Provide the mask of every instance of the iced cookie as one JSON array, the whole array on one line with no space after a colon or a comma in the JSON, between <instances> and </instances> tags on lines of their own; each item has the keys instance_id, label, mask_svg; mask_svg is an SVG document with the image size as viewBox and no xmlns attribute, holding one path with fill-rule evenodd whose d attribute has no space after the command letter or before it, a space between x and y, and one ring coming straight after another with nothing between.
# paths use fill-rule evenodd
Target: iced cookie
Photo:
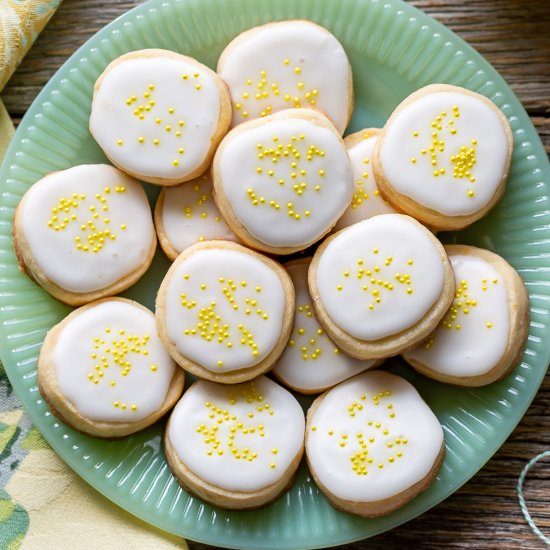
<instances>
[{"instance_id":1,"label":"iced cookie","mask_svg":"<svg viewBox=\"0 0 550 550\"><path fill-rule=\"evenodd\" d=\"M351 203L333 229L338 230L378 214L395 213L395 209L382 197L378 189L372 168L373 151L380 134L381 130L376 128L368 128L347 136L344 141L352 165L354 182L354 191Z\"/></svg>"},{"instance_id":2,"label":"iced cookie","mask_svg":"<svg viewBox=\"0 0 550 550\"><path fill-rule=\"evenodd\" d=\"M212 193L212 182L208 173L196 179L176 187L164 188L161 192L157 201L154 214L155 224L160 245L169 259L174 260L180 252L192 244L206 240L238 240L221 215L213 200Z\"/></svg>"},{"instance_id":3,"label":"iced cookie","mask_svg":"<svg viewBox=\"0 0 550 550\"><path fill-rule=\"evenodd\" d=\"M230 125L231 107L229 94L224 84L212 70L192 58L170 51L158 49L148 49L128 53L114 60L105 70L95 84L90 121L90 131L109 159L122 170L145 181L168 186L190 180L205 172L211 162L215 149Z\"/></svg>"},{"instance_id":4,"label":"iced cookie","mask_svg":"<svg viewBox=\"0 0 550 550\"><path fill-rule=\"evenodd\" d=\"M381 371L374 371L358 375L342 383L316 399L307 414L306 435L306 454L311 473L320 489L337 509L367 517L375 517L387 514L402 506L428 487L435 478L444 458L445 450L443 430L438 420L412 385L400 377Z\"/></svg>"},{"instance_id":5,"label":"iced cookie","mask_svg":"<svg viewBox=\"0 0 550 550\"><path fill-rule=\"evenodd\" d=\"M503 378L519 363L528 334L529 324L529 301L527 291L519 274L501 257L487 250L465 245L449 245L445 247L452 265L456 282L456 293L452 306L429 339L414 349L403 354L404 358L417 370L428 377L444 382L466 386L482 386Z\"/></svg>"},{"instance_id":6,"label":"iced cookie","mask_svg":"<svg viewBox=\"0 0 550 550\"><path fill-rule=\"evenodd\" d=\"M456 230L469 225L486 214L498 201L504 192L509 169L513 145L511 129L505 116L491 101L476 93L451 85L435 84L421 89L406 98L391 115L375 148L374 157L374 172L378 186L387 200L398 209L435 229Z\"/></svg>"},{"instance_id":7,"label":"iced cookie","mask_svg":"<svg viewBox=\"0 0 550 550\"><path fill-rule=\"evenodd\" d=\"M216 153L213 166L214 196L221 212L229 225L242 241L254 248L277 254L287 254L306 248L329 232L351 201L353 190L353 180L350 162L341 137L327 118L311 109L291 109L242 124L232 130L222 141Z\"/></svg>"},{"instance_id":8,"label":"iced cookie","mask_svg":"<svg viewBox=\"0 0 550 550\"><path fill-rule=\"evenodd\" d=\"M317 250L310 266L308 278L310 290L318 318L332 340L348 354L361 358L375 358L395 355L423 340L433 331L452 303L455 287L452 269L442 245L425 227L408 216L397 214L382 214L361 222L342 230L324 241Z\"/></svg>"},{"instance_id":9,"label":"iced cookie","mask_svg":"<svg viewBox=\"0 0 550 550\"><path fill-rule=\"evenodd\" d=\"M202 380L196 382L184 395L172 412L164 437L165 453L169 466L183 487L203 500L223 508L246 509L259 507L275 499L290 486L303 453L305 420L303 412L298 402L287 390L262 375L253 381L230 386Z\"/></svg>"},{"instance_id":10,"label":"iced cookie","mask_svg":"<svg viewBox=\"0 0 550 550\"><path fill-rule=\"evenodd\" d=\"M71 305L81 305L103 297L117 294L135 283L147 270L153 258L156 247L156 237L150 208L145 192L138 182L110 165L81 165L47 175L29 188L16 209L13 228L14 246L20 266L39 284L56 298Z\"/></svg>"},{"instance_id":11,"label":"iced cookie","mask_svg":"<svg viewBox=\"0 0 550 550\"><path fill-rule=\"evenodd\" d=\"M307 282L307 274L311 258L306 258L289 262L284 266L292 279L296 295L296 306L293 329L288 343L283 353L273 368L273 374L282 382L293 389L302 393L319 393L350 377L363 371L377 366L381 362L374 360L362 360L353 358L345 354L327 336L324 330L315 317Z\"/></svg>"},{"instance_id":12,"label":"iced cookie","mask_svg":"<svg viewBox=\"0 0 550 550\"><path fill-rule=\"evenodd\" d=\"M280 265L268 258L230 241L204 241L187 248L179 255L165 276L157 296L156 313L159 332L170 354L183 368L200 377L219 382L236 383L249 380L268 370L283 351L290 334L294 312L294 290L290 277Z\"/></svg>"},{"instance_id":13,"label":"iced cookie","mask_svg":"<svg viewBox=\"0 0 550 550\"><path fill-rule=\"evenodd\" d=\"M318 109L328 117L342 135L350 119L353 108L353 92L351 68L343 47L333 35L325 29L309 21L295 20L272 23L250 29L237 36L223 51L218 62L218 73L228 86L232 98L233 114L233 125L255 118L267 116L283 109L304 107Z\"/></svg>"},{"instance_id":14,"label":"iced cookie","mask_svg":"<svg viewBox=\"0 0 550 550\"><path fill-rule=\"evenodd\" d=\"M184 373L172 360L158 337L153 313L136 302L120 298L108 298L91 303L76 310L48 332L41 349L38 362L38 386L43 397L50 405L54 413L76 429L90 435L106 438L117 438L142 430L163 416L178 400L183 390Z\"/></svg>"}]
</instances>

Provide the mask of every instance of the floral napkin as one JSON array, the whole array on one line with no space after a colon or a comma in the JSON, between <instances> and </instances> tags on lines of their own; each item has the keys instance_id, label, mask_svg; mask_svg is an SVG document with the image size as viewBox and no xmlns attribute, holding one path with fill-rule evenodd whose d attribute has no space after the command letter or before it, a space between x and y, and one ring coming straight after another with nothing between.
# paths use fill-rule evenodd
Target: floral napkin
<instances>
[{"instance_id":1,"label":"floral napkin","mask_svg":"<svg viewBox=\"0 0 550 550\"><path fill-rule=\"evenodd\" d=\"M47 23L62 0L0 0L0 92L33 43L35 39ZM13 124L0 99L0 161L14 133Z\"/></svg>"}]
</instances>

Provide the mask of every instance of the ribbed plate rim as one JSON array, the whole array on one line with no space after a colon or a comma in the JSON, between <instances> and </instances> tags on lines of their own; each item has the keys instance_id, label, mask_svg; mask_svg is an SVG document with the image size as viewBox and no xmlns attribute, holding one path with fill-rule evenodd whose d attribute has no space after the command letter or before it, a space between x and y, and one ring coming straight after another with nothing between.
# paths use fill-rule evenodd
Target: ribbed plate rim
<instances>
[{"instance_id":1,"label":"ribbed plate rim","mask_svg":"<svg viewBox=\"0 0 550 550\"><path fill-rule=\"evenodd\" d=\"M6 156L6 160L0 171L4 202L9 202L9 198L5 191L5 180L10 171L9 161L16 157L17 149L21 144L21 135L32 123L32 117L39 111L45 100L64 76L69 77L71 67L78 66L78 60L88 54L92 45L98 43L120 25L126 24L133 19L134 23L140 15L160 9L167 9L173 6L186 4L193 5L192 0L187 2L180 0L152 0L135 8L110 24L84 44L64 65L39 95L21 124L17 134ZM488 80L492 81L497 89L503 88L508 95L507 99L512 113L527 116L517 100L496 71L470 47L440 24L408 5L398 0L381 2L374 0L356 1L350 0L342 3L346 7L362 4L385 10L392 10L403 13L419 22L421 31L427 33L422 40L428 40L436 35L444 37L462 50L475 67L480 65ZM6 371L16 391L29 410L38 427L45 425L46 421L44 417L37 417L32 405L35 395L23 386L23 381L18 379L16 369L10 367L11 357L7 355L6 346L11 337L6 326L7 314L3 306L0 310L0 340L3 344L0 354L6 366ZM529 135L531 153L537 162L546 192L550 178L550 172L547 159L540 142L527 118L526 128L517 128L521 132L535 135ZM67 451L58 439L46 434L47 439L62 457L85 479L95 486L92 476L77 470L81 459L76 452ZM531 378L533 389L528 399L524 399L516 424L524 414L544 376L545 368ZM352 538L343 538L339 535L334 540L318 541L303 541L309 546L299 546L311 548L348 542L364 537L356 535ZM218 537L194 536L192 538L211 544L221 543L227 546L234 543L224 538L223 532ZM437 503L453 492L476 472L473 471L457 485L440 492ZM10 298L10 286L0 275L0 296L2 300ZM548 292L544 293L537 289L537 295L531 296L536 304L542 306L548 298ZM103 488L102 492L124 507L124 502L120 502L116 491L110 491ZM549 239L543 239L537 243L545 249L540 258L547 259ZM0 224L6 224L6 214L9 220L9 206L2 206ZM433 503L420 511L416 510L408 516L402 517L398 524L408 520L434 505ZM500 432L499 440L503 442L515 426L515 424ZM542 362L547 366L550 355L550 349L547 349ZM543 326L544 336L549 337L549 325ZM534 271L542 274L548 269L542 268ZM153 440L155 446L158 442L158 435L154 435ZM535 281L529 280L534 289L537 285ZM144 514L138 514L142 519L149 520ZM0 274L4 272L4 263L0 267ZM514 378L522 375L519 369ZM299 548L296 546L284 546L288 548ZM241 544L234 548L244 548ZM6 253L1 247L0 253ZM152 430L153 435L159 430ZM179 532L184 536L191 535Z\"/></svg>"}]
</instances>

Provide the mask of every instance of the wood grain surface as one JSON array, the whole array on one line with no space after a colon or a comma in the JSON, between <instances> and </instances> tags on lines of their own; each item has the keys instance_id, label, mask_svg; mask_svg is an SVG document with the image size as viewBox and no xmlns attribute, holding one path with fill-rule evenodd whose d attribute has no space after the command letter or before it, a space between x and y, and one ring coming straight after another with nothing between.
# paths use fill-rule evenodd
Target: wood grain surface
<instances>
[{"instance_id":1,"label":"wood grain surface","mask_svg":"<svg viewBox=\"0 0 550 550\"><path fill-rule=\"evenodd\" d=\"M389 549L398 548L430 549L449 548L496 549L534 549L546 547L532 533L525 521L517 502L516 483L522 468L535 455L550 448L550 375L548 375L524 418L504 445L478 474L455 494L430 511L403 526L371 539L339 547L343 550ZM502 75L522 102L539 133L547 152L550 152L550 2L545 0L529 2L522 0L413 0L413 4L453 30L481 53ZM59 66L88 38L108 22L142 1L138 0L65 0L62 5L23 62L1 95L9 112L17 123L37 94ZM533 516L542 530L550 537L550 460L546 459L533 468L525 485L526 499ZM206 545L190 543L191 550L207 550Z\"/></svg>"}]
</instances>

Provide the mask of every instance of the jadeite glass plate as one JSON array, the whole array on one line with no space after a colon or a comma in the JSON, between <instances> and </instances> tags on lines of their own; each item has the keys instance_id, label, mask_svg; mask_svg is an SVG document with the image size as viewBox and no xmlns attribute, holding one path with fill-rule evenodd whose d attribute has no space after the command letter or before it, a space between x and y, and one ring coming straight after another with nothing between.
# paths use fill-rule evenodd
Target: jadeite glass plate
<instances>
[{"instance_id":1,"label":"jadeite glass plate","mask_svg":"<svg viewBox=\"0 0 550 550\"><path fill-rule=\"evenodd\" d=\"M542 381L549 359L550 239L550 171L546 155L523 108L493 68L454 34L422 13L398 1L356 0L294 0L290 1L238 0L152 0L126 14L93 37L67 61L38 97L21 124L1 170L0 239L0 340L2 359L12 384L38 427L58 454L84 479L123 508L162 529L205 543L242 549L253 548L297 549L336 545L377 534L405 522L440 502L468 480L495 452L522 417ZM192 55L214 68L222 47L240 31L265 22L290 18L309 18L330 29L342 42L353 64L356 106L349 132L382 124L396 104L412 91L431 82L445 82L463 86L486 95L500 107L512 125L515 145L507 195L489 217L452 239L489 248L506 257L520 272L530 292L532 320L527 348L516 371L500 383L478 390L457 389L431 382L397 364L391 366L410 378L443 423L448 453L437 480L426 492L398 511L382 519L368 520L336 512L319 492L303 464L292 490L267 509L250 512L225 512L206 505L182 491L169 472L161 449L162 424L121 441L108 442L83 436L57 421L41 398L36 385L36 359L46 331L69 312L18 271L11 243L12 212L27 188L46 173L79 164L106 160L87 130L93 84L108 62L126 51L156 46ZM150 272L126 294L152 308L158 286L169 262L159 253ZM152 201L157 190L148 188Z\"/></svg>"}]
</instances>

